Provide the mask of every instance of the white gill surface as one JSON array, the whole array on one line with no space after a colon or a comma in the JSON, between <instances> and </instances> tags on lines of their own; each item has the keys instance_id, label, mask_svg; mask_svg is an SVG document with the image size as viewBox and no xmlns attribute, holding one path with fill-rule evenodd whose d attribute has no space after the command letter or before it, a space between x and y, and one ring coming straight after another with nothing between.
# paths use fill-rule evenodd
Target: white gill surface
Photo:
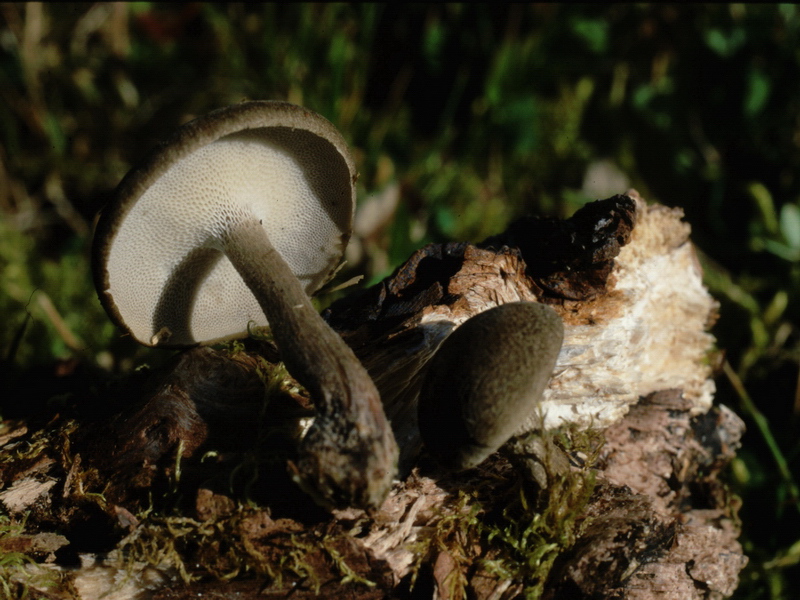
<instances>
[{"instance_id":1,"label":"white gill surface","mask_svg":"<svg viewBox=\"0 0 800 600\"><path fill-rule=\"evenodd\" d=\"M109 293L135 338L148 344L165 324L153 321L154 308L161 303L161 313L175 318L169 326L173 344L180 337L188 343L234 337L245 333L249 322L265 326L267 318L231 263L218 250L218 237L233 224L249 218L261 221L272 243L299 277L302 285L310 294L323 284L342 254L342 232L331 215L336 208L322 206L302 165L282 149L250 134L229 136L213 142L177 162L134 203L116 235L109 257ZM345 206L350 198L335 198ZM339 193L349 195L349 187ZM163 295L167 286L173 291Z\"/></svg>"}]
</instances>

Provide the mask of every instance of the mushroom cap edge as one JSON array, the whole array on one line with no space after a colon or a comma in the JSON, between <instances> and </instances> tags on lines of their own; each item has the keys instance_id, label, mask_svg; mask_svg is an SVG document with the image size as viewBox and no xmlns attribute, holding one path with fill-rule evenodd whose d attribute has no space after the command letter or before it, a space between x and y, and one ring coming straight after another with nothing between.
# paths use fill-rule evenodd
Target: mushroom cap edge
<instances>
[{"instance_id":1,"label":"mushroom cap edge","mask_svg":"<svg viewBox=\"0 0 800 600\"><path fill-rule=\"evenodd\" d=\"M185 341L155 341L133 333L109 290L109 274L107 265L114 241L126 217L149 188L174 166L197 150L223 138L251 130L278 128L307 132L329 143L347 166L350 190L346 214L341 215L341 229L337 236L338 249L334 258L322 267L322 275L308 293L313 293L334 275L351 234L355 207L355 183L357 176L354 162L343 136L330 122L315 112L287 102L262 100L245 102L217 109L182 125L171 136L151 150L144 160L130 170L117 186L112 199L101 211L95 229L92 251L92 269L95 286L101 303L113 321L144 345L164 347L186 347L199 344L212 343L245 336L248 323L242 322L241 329L208 339Z\"/></svg>"}]
</instances>

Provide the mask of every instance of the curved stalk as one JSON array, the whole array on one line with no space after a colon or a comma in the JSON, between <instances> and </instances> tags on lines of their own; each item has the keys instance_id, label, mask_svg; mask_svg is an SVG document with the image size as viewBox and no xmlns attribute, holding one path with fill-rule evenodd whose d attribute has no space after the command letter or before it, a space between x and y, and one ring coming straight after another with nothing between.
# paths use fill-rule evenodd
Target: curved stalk
<instances>
[{"instance_id":1,"label":"curved stalk","mask_svg":"<svg viewBox=\"0 0 800 600\"><path fill-rule=\"evenodd\" d=\"M296 480L323 504L336 507L355 506L366 508L378 508L387 495L396 471L398 450L377 391L369 375L352 351L321 317L287 264L270 242L261 224L253 219L233 227L221 242L223 251L256 297L265 314L288 371L310 392L318 411L314 423L302 441L300 459L294 468Z\"/></svg>"}]
</instances>

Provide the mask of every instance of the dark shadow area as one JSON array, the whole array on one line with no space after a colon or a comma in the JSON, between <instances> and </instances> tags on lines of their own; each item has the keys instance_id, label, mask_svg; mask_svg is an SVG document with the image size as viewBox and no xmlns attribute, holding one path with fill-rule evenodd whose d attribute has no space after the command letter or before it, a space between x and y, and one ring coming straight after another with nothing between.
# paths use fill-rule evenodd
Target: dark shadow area
<instances>
[{"instance_id":1,"label":"dark shadow area","mask_svg":"<svg viewBox=\"0 0 800 600\"><path fill-rule=\"evenodd\" d=\"M154 310L152 322L152 336L158 336L161 343L176 343L186 345L197 342L192 337L190 326L195 303L208 275L224 256L220 251L209 248L198 248L187 254L168 279Z\"/></svg>"}]
</instances>

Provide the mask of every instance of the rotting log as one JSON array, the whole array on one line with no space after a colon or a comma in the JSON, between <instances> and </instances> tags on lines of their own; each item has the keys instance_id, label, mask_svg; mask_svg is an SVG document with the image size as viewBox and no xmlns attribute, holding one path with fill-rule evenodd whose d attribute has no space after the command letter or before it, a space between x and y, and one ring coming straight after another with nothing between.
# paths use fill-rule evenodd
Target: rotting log
<instances>
[{"instance_id":1,"label":"rotting log","mask_svg":"<svg viewBox=\"0 0 800 600\"><path fill-rule=\"evenodd\" d=\"M744 424L726 407L712 407L714 388L708 357L716 305L702 285L700 269L680 210L647 205L633 192L583 207L570 220L524 219L482 244L450 243L423 247L383 283L332 305L324 316L355 351L376 382L401 450L401 480L377 514L348 510L329 515L315 508L292 484L284 470L313 411L307 397L276 364L278 354L268 341L250 341L236 350L195 349L177 355L167 367L126 380L108 412L79 420L56 415L44 428L8 423L0 439L0 501L13 519L27 514L26 531L0 539L0 549L16 548L63 577L81 598L95 598L115 587L117 598L227 597L234 590L240 598L270 596L378 598L414 596L512 598L534 588L548 598L721 598L731 594L746 560L737 541L736 502L718 476L737 449ZM553 489L540 491L501 455L463 474L442 476L426 462L416 423L416 399L428 360L450 332L474 314L517 299L552 305L565 322L565 342L537 419L520 425L520 434L543 429L554 433L542 443L565 450L573 462L570 474L553 479ZM183 519L147 516L153 498L167 498ZM525 553L542 552L535 569L502 538L508 532L526 541ZM68 586L50 587L44 597L69 598ZM546 520L558 516L570 526L555 533ZM232 587L213 578L241 574ZM256 500L261 509L241 505L242 497ZM563 507L552 506L558 497L570 499Z\"/></svg>"}]
</instances>

